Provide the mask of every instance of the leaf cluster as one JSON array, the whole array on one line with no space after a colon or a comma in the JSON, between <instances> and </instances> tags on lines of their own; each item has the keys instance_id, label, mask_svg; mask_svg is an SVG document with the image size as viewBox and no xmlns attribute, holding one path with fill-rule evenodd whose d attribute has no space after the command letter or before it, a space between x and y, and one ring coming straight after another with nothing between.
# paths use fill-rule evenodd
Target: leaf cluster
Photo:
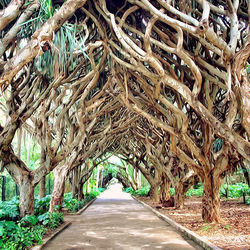
<instances>
[{"instance_id":1,"label":"leaf cluster","mask_svg":"<svg viewBox=\"0 0 250 250\"><path fill-rule=\"evenodd\" d=\"M95 190L87 194L86 195L86 201L88 202L97 197L100 193L99 191Z\"/></svg>"},{"instance_id":2,"label":"leaf cluster","mask_svg":"<svg viewBox=\"0 0 250 250\"><path fill-rule=\"evenodd\" d=\"M0 249L26 249L36 243L38 244L42 244L42 238L46 233L49 228L53 230L59 226L63 221L63 214L55 212L51 213L47 212L39 216L31 215L27 215L17 222L4 220L0 222Z\"/></svg>"},{"instance_id":3,"label":"leaf cluster","mask_svg":"<svg viewBox=\"0 0 250 250\"><path fill-rule=\"evenodd\" d=\"M1 202L0 203L0 220L5 220L16 221L19 217L19 198L16 196L9 201Z\"/></svg>"},{"instance_id":4,"label":"leaf cluster","mask_svg":"<svg viewBox=\"0 0 250 250\"><path fill-rule=\"evenodd\" d=\"M135 196L147 196L150 189L150 188L149 184L148 186L144 187L141 188L135 191L134 191L132 187L126 188L124 191L131 194Z\"/></svg>"}]
</instances>

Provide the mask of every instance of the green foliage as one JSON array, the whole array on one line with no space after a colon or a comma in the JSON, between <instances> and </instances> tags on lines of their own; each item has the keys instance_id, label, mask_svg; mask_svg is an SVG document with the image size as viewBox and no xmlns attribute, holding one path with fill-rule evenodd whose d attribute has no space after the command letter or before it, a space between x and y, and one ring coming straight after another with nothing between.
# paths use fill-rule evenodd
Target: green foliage
<instances>
[{"instance_id":1,"label":"green foliage","mask_svg":"<svg viewBox=\"0 0 250 250\"><path fill-rule=\"evenodd\" d=\"M175 194L175 189L171 187L169 190L171 196L174 196Z\"/></svg>"},{"instance_id":2,"label":"green foliage","mask_svg":"<svg viewBox=\"0 0 250 250\"><path fill-rule=\"evenodd\" d=\"M99 187L98 190L101 194L103 192L107 189L100 187Z\"/></svg>"},{"instance_id":3,"label":"green foliage","mask_svg":"<svg viewBox=\"0 0 250 250\"><path fill-rule=\"evenodd\" d=\"M135 192L132 187L127 187L129 188L125 188L124 191L124 192L129 193L133 195L134 195L134 191Z\"/></svg>"},{"instance_id":4,"label":"green foliage","mask_svg":"<svg viewBox=\"0 0 250 250\"><path fill-rule=\"evenodd\" d=\"M97 197L100 193L99 191L95 190L87 194L86 195L86 201L88 202Z\"/></svg>"},{"instance_id":5,"label":"green foliage","mask_svg":"<svg viewBox=\"0 0 250 250\"><path fill-rule=\"evenodd\" d=\"M84 200L78 201L77 199L77 202L72 206L71 207L69 210L70 212L74 212L75 213L80 210L80 209L84 207L85 203L85 201Z\"/></svg>"},{"instance_id":6,"label":"green foliage","mask_svg":"<svg viewBox=\"0 0 250 250\"><path fill-rule=\"evenodd\" d=\"M9 220L14 221L18 219L19 217L19 198L17 197L15 197L10 200L11 201L0 202L0 220Z\"/></svg>"},{"instance_id":7,"label":"green foliage","mask_svg":"<svg viewBox=\"0 0 250 250\"><path fill-rule=\"evenodd\" d=\"M42 244L42 239L45 234L48 230L46 228L40 225L36 225L31 227L22 227L20 223L11 222L7 221L1 221L0 224L1 237L0 240L0 248L3 249L26 249L35 243Z\"/></svg>"},{"instance_id":8,"label":"green foliage","mask_svg":"<svg viewBox=\"0 0 250 250\"><path fill-rule=\"evenodd\" d=\"M0 4L4 9L10 2L10 0L0 0Z\"/></svg>"},{"instance_id":9,"label":"green foliage","mask_svg":"<svg viewBox=\"0 0 250 250\"><path fill-rule=\"evenodd\" d=\"M79 201L76 199L72 198L72 193L66 193L64 196L64 198L63 207L68 209L68 211L76 213L79 210L85 205L85 201L83 200Z\"/></svg>"},{"instance_id":10,"label":"green foliage","mask_svg":"<svg viewBox=\"0 0 250 250\"><path fill-rule=\"evenodd\" d=\"M228 191L228 198L239 198L243 196L243 194L244 192L247 197L248 195L246 203L249 204L250 202L250 189L248 185L244 183L236 183L238 184L226 185L228 184L223 184L220 190L220 193L221 197L224 196L226 196L226 188Z\"/></svg>"},{"instance_id":11,"label":"green foliage","mask_svg":"<svg viewBox=\"0 0 250 250\"><path fill-rule=\"evenodd\" d=\"M248 64L247 67L247 74L250 74L250 64Z\"/></svg>"},{"instance_id":12,"label":"green foliage","mask_svg":"<svg viewBox=\"0 0 250 250\"><path fill-rule=\"evenodd\" d=\"M191 188L187 191L185 195L186 197L195 196L202 196L203 194L203 186L199 186L197 189Z\"/></svg>"},{"instance_id":13,"label":"green foliage","mask_svg":"<svg viewBox=\"0 0 250 250\"><path fill-rule=\"evenodd\" d=\"M20 225L24 227L31 226L35 226L38 222L38 218L34 215L27 215L20 220Z\"/></svg>"},{"instance_id":14,"label":"green foliage","mask_svg":"<svg viewBox=\"0 0 250 250\"><path fill-rule=\"evenodd\" d=\"M209 225L205 225L199 230L204 231L208 231L213 228L213 225L211 225L207 224Z\"/></svg>"},{"instance_id":15,"label":"green foliage","mask_svg":"<svg viewBox=\"0 0 250 250\"><path fill-rule=\"evenodd\" d=\"M55 74L60 73L56 71L65 72L66 70L66 66L70 61L70 70L72 70L78 65L80 61L78 57L82 55L88 57L85 51L84 39L82 35L82 31L83 27L75 23L69 22L65 22L58 30L53 36L53 45L51 50L47 51L40 57L36 58L36 65L39 72L47 76L53 78ZM35 16L22 24L22 28L18 35L22 38L26 38L31 37L34 31L38 29L59 10L60 6L57 4L53 5L51 0L40 0L41 5L39 11ZM73 52L77 50L79 52L76 56ZM75 15L71 18L77 18Z\"/></svg>"},{"instance_id":16,"label":"green foliage","mask_svg":"<svg viewBox=\"0 0 250 250\"><path fill-rule=\"evenodd\" d=\"M55 212L51 213L47 212L37 217L40 223L45 226L51 229L55 229L56 228L61 224L62 224L63 220L63 214L61 213Z\"/></svg>"},{"instance_id":17,"label":"green foliage","mask_svg":"<svg viewBox=\"0 0 250 250\"><path fill-rule=\"evenodd\" d=\"M147 187L143 187L135 191L134 191L132 187L127 188L123 191L129 193L135 196L147 196L150 189L150 186L145 186Z\"/></svg>"},{"instance_id":18,"label":"green foliage","mask_svg":"<svg viewBox=\"0 0 250 250\"><path fill-rule=\"evenodd\" d=\"M47 228L54 229L58 227L63 221L63 214L55 212L51 213L47 212L37 217L37 216L33 215L27 215L19 221L16 222L12 221L5 221L7 220L0 221L0 249L26 249L31 246L35 243L42 244L42 239L46 232L47 232Z\"/></svg>"},{"instance_id":19,"label":"green foliage","mask_svg":"<svg viewBox=\"0 0 250 250\"><path fill-rule=\"evenodd\" d=\"M36 215L40 215L46 212L47 210L48 212L51 196L52 195L48 195L44 197L39 199L37 197L35 200L35 213Z\"/></svg>"},{"instance_id":20,"label":"green foliage","mask_svg":"<svg viewBox=\"0 0 250 250\"><path fill-rule=\"evenodd\" d=\"M223 144L223 140L220 138L218 138L214 141L213 146L213 152L215 153L219 152L222 148Z\"/></svg>"},{"instance_id":21,"label":"green foliage","mask_svg":"<svg viewBox=\"0 0 250 250\"><path fill-rule=\"evenodd\" d=\"M227 225L223 226L226 230L229 230L231 227L231 225Z\"/></svg>"}]
</instances>

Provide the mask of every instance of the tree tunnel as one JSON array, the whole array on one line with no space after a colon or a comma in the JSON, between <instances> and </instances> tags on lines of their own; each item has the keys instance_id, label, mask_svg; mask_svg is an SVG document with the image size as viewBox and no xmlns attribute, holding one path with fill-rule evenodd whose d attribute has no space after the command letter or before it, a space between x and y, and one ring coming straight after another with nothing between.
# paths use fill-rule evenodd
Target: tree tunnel
<instances>
[{"instance_id":1,"label":"tree tunnel","mask_svg":"<svg viewBox=\"0 0 250 250\"><path fill-rule=\"evenodd\" d=\"M126 164L120 168L117 178L125 186L137 187L138 181L132 180L127 168L133 168L134 176L142 174L151 186L149 194L154 200L163 202L169 199L169 186L173 187L176 192L174 205L178 208L183 207L185 190L200 180L204 187L202 216L205 222L220 221L220 207L219 190L226 174L240 167L249 168L250 153L249 132L249 55L250 51L248 17L249 3L245 1L220 0L170 1L139 0L111 1L99 0L35 1L29 2L13 0L0 2L0 147L0 170L7 170L19 187L21 216L34 213L34 189L49 173L54 172L54 185L50 210L56 205L61 204L66 179L70 178L75 196L81 199L83 186L95 168L110 154L119 155ZM34 164L29 160L25 151L28 137L39 153ZM102 185L111 177L107 175Z\"/></svg>"}]
</instances>

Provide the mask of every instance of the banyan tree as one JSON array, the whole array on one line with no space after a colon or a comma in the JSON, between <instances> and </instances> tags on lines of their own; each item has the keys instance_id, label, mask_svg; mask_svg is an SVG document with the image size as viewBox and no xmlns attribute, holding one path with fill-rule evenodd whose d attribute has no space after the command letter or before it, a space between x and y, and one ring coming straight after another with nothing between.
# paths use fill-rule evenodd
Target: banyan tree
<instances>
[{"instance_id":1,"label":"banyan tree","mask_svg":"<svg viewBox=\"0 0 250 250\"><path fill-rule=\"evenodd\" d=\"M176 190L175 204L177 208L183 206L183 199L186 188L191 185L190 178L200 178L204 188L202 207L202 217L207 222L220 221L220 209L219 190L226 173L240 166L249 166L250 154L250 111L249 58L250 51L249 20L250 6L248 0L178 0L125 0L121 1L109 0L69 0L65 1L39 0L27 1L13 0L1 0L0 5L0 65L1 109L4 114L4 118L0 125L0 161L1 171L6 168L20 188L20 206L21 216L34 212L34 187L52 170L55 175L55 183L51 203L51 212L54 205L62 203L65 177L73 170L89 171L88 160L95 160L108 153L120 155L136 169L140 170L150 183L152 197L163 200L169 198L168 190L171 184ZM18 154L12 147L12 141L21 129L27 131L41 147L41 163L37 169L31 170L20 158ZM86 172L78 181L86 179ZM161 197L157 196L160 187Z\"/></svg>"}]
</instances>

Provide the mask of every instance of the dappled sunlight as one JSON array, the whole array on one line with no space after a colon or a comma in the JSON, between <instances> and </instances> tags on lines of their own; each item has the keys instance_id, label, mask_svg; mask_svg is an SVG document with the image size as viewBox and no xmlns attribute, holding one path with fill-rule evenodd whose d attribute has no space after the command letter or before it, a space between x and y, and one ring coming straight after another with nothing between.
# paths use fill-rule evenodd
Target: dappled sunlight
<instances>
[{"instance_id":1,"label":"dappled sunlight","mask_svg":"<svg viewBox=\"0 0 250 250\"><path fill-rule=\"evenodd\" d=\"M133 199L129 194L122 192L122 186L116 183L112 185L103 193L97 199L79 218L76 218L72 225L52 241L45 249L112 249L169 249L173 250L186 249L202 249L191 241L187 240L179 233L168 224L160 219L147 209Z\"/></svg>"}]
</instances>

